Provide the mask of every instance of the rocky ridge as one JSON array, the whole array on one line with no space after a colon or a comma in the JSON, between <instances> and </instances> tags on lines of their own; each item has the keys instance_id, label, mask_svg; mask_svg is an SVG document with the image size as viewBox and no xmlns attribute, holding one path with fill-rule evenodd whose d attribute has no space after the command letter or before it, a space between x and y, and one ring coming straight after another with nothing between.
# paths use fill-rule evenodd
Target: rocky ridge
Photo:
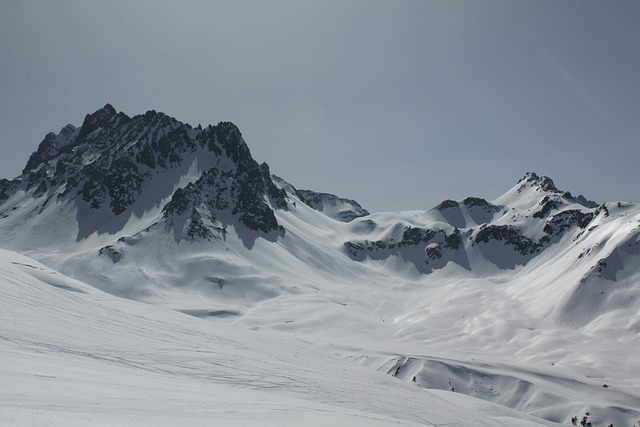
<instances>
[{"instance_id":1,"label":"rocky ridge","mask_svg":"<svg viewBox=\"0 0 640 427\"><path fill-rule=\"evenodd\" d=\"M540 177L534 173L527 173L511 191L520 200L531 199L530 205L525 208L493 203L478 197L468 197L460 201L446 200L426 214L425 222L431 219L435 226L428 227L411 225L401 222L381 225L387 228L384 238L376 240L349 240L344 243L345 252L353 259L359 261L366 259L384 259L394 256L412 261L420 272L429 273L435 268L441 268L451 261L469 269L469 252L477 252L490 245L497 245L505 247L498 251L499 255L488 254L489 260L502 267L513 268L517 265L522 265L570 232L582 233L595 218L605 212L606 206L599 207L582 196L574 197L568 192L559 191L549 177ZM363 226L371 228L381 228L370 217ZM512 260L506 265L504 259ZM506 250L510 256L504 256Z\"/></svg>"},{"instance_id":2,"label":"rocky ridge","mask_svg":"<svg viewBox=\"0 0 640 427\"><path fill-rule=\"evenodd\" d=\"M59 202L75 204L79 209L85 209L89 216L108 209L107 218L130 215L146 184L154 181L154 191L160 196L152 203L163 203L163 198L170 197L163 209L163 216L169 227L178 222L176 218L187 215L187 236L210 238L213 230L203 228L203 218L214 225L221 216L228 222L237 222L250 230L265 233L281 229L274 215L274 209L287 209L286 193L274 185L267 163L258 164L253 158L238 128L230 122L222 122L215 126L193 128L166 115L152 110L142 115L130 117L108 105L86 116L81 128L68 124L58 134L48 133L27 162L21 176L14 180L0 180L0 202L4 202L19 192L29 193L34 198L43 198L42 208L53 199ZM175 176L170 183L157 178L177 172L183 174L195 161L202 170L184 185ZM15 203L9 208L1 206L3 216L11 216Z\"/></svg>"}]
</instances>

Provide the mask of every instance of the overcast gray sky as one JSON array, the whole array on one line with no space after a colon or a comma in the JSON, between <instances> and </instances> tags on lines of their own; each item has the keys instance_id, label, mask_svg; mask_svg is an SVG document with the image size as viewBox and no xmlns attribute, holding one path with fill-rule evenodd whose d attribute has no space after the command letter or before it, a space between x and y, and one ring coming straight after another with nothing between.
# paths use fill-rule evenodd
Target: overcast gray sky
<instances>
[{"instance_id":1,"label":"overcast gray sky","mask_svg":"<svg viewBox=\"0 0 640 427\"><path fill-rule=\"evenodd\" d=\"M273 172L299 187L329 192L357 200L371 211L429 209L446 198L459 199L471 195L493 199L508 189L528 170L552 177L559 188L600 201L617 200L640 201L640 1L365 0L93 1L0 0L0 177L16 177L47 131L58 131L68 122L80 126L85 115L108 103L131 116L153 109L194 125L232 121L240 128L256 160L269 163Z\"/></svg>"}]
</instances>

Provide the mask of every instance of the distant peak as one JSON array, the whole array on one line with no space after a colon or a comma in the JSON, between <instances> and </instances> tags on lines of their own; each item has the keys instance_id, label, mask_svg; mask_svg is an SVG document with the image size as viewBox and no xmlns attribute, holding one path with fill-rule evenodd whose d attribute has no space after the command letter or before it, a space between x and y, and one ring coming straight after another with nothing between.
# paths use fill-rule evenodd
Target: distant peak
<instances>
[{"instance_id":1,"label":"distant peak","mask_svg":"<svg viewBox=\"0 0 640 427\"><path fill-rule=\"evenodd\" d=\"M556 201L562 199L573 203L577 203L589 208L593 208L599 206L596 202L589 200L582 195L574 196L568 191L563 191L558 189L551 178L544 176L539 176L533 172L527 172L518 182L514 188L515 188L518 193L522 193L525 189L530 188L536 191L541 191L554 197ZM542 203L546 203L548 200L548 196L545 196Z\"/></svg>"},{"instance_id":2,"label":"distant peak","mask_svg":"<svg viewBox=\"0 0 640 427\"><path fill-rule=\"evenodd\" d=\"M99 118L104 119L108 119L116 115L117 113L116 109L110 104L108 102L105 106L97 110L93 113L92 114L88 114L87 117L90 117L95 119Z\"/></svg>"},{"instance_id":3,"label":"distant peak","mask_svg":"<svg viewBox=\"0 0 640 427\"><path fill-rule=\"evenodd\" d=\"M544 176L539 176L534 172L527 172L524 177L519 180L517 184L522 184L520 188L524 187L527 184L538 187L543 191L552 192L560 192L556 187L553 182L551 178Z\"/></svg>"},{"instance_id":4,"label":"distant peak","mask_svg":"<svg viewBox=\"0 0 640 427\"><path fill-rule=\"evenodd\" d=\"M145 118L150 119L158 115L157 111L152 109L153 110L148 110L144 115ZM162 114L161 112L160 114Z\"/></svg>"},{"instance_id":5,"label":"distant peak","mask_svg":"<svg viewBox=\"0 0 640 427\"><path fill-rule=\"evenodd\" d=\"M113 116L117 114L117 112L115 108L109 103L108 103L104 105L104 107L100 110L102 110L108 113L110 115L108 116Z\"/></svg>"},{"instance_id":6,"label":"distant peak","mask_svg":"<svg viewBox=\"0 0 640 427\"><path fill-rule=\"evenodd\" d=\"M81 128L79 138L86 136L88 134L107 122L113 117L117 114L116 110L111 104L107 103L104 107L98 110L91 114L87 114Z\"/></svg>"}]
</instances>

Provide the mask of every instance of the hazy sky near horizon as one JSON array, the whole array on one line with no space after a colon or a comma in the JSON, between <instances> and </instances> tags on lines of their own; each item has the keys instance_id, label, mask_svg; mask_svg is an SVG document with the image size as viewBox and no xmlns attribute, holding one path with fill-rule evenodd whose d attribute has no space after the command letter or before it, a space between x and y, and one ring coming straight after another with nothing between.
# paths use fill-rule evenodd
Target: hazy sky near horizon
<instances>
[{"instance_id":1,"label":"hazy sky near horizon","mask_svg":"<svg viewBox=\"0 0 640 427\"><path fill-rule=\"evenodd\" d=\"M552 177L558 187L600 202L611 200L640 201L640 1L382 0L160 1L26 0L0 2L0 178L16 177L47 132L58 132L68 122L80 127L85 115L109 103L130 116L156 109L195 126L231 121L240 129L256 160L268 162L273 172L299 188L307 188L355 199L371 211L429 209L443 200L475 196L493 199L509 189L527 170Z\"/></svg>"}]
</instances>

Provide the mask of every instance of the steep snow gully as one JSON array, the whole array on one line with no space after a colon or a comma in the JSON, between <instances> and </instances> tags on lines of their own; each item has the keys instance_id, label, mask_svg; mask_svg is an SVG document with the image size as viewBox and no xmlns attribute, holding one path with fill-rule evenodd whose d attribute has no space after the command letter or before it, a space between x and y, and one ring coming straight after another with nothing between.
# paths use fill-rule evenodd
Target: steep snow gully
<instances>
[{"instance_id":1,"label":"steep snow gully","mask_svg":"<svg viewBox=\"0 0 640 427\"><path fill-rule=\"evenodd\" d=\"M445 201L430 210L371 214L355 201L321 192L297 189L254 160L238 128L229 122L197 129L155 110L132 118L109 105L87 116L79 128L70 124L44 138L18 178L0 180L0 366L0 425L210 425L213 419L225 425L366 425L501 426L576 425L584 419L594 426L632 426L640 421L640 364L637 357L640 329L640 204L628 202L597 203L556 188L552 180L530 172L495 201L474 197Z\"/></svg>"}]
</instances>

